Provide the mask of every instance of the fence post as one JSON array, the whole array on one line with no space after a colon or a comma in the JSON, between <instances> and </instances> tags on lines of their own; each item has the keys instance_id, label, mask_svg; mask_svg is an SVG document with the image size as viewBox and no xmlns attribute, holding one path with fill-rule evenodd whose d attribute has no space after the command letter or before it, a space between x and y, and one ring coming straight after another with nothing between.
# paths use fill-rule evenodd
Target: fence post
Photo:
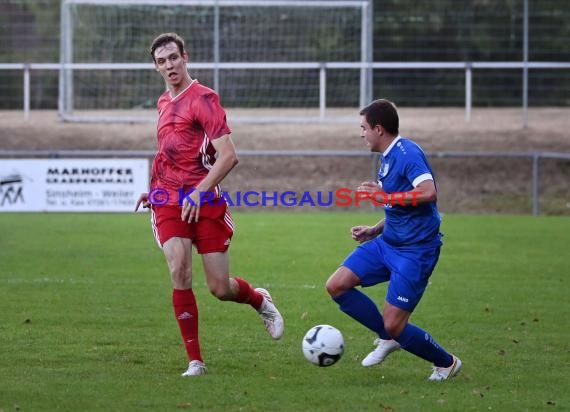
<instances>
[{"instance_id":1,"label":"fence post","mask_svg":"<svg viewBox=\"0 0 570 412\"><path fill-rule=\"evenodd\" d=\"M25 62L24 67L23 80L24 100L23 105L24 103L24 116L25 120L29 120L30 110L30 64Z\"/></svg>"},{"instance_id":2,"label":"fence post","mask_svg":"<svg viewBox=\"0 0 570 412\"><path fill-rule=\"evenodd\" d=\"M527 129L528 125L528 73L529 37L528 6L528 0L524 0L523 5L523 82L522 86L523 90L522 102L523 108L523 128Z\"/></svg>"},{"instance_id":3,"label":"fence post","mask_svg":"<svg viewBox=\"0 0 570 412\"><path fill-rule=\"evenodd\" d=\"M319 71L319 115L320 121L324 121L326 113L326 72L325 63L321 63Z\"/></svg>"},{"instance_id":4,"label":"fence post","mask_svg":"<svg viewBox=\"0 0 570 412\"><path fill-rule=\"evenodd\" d=\"M213 81L214 85L214 89L220 94L220 71L219 67L220 59L220 11L219 0L216 0L214 7L214 43L213 47L214 65L214 77Z\"/></svg>"},{"instance_id":5,"label":"fence post","mask_svg":"<svg viewBox=\"0 0 570 412\"><path fill-rule=\"evenodd\" d=\"M374 60L373 55L373 0L369 0L364 5L362 9L361 26L362 24L361 35L361 62L363 65L360 70L360 93L359 106L362 107L366 106L373 98L373 69L372 64Z\"/></svg>"},{"instance_id":6,"label":"fence post","mask_svg":"<svg viewBox=\"0 0 570 412\"><path fill-rule=\"evenodd\" d=\"M465 71L465 118L466 122L470 122L471 117L472 101L472 62L466 62Z\"/></svg>"}]
</instances>

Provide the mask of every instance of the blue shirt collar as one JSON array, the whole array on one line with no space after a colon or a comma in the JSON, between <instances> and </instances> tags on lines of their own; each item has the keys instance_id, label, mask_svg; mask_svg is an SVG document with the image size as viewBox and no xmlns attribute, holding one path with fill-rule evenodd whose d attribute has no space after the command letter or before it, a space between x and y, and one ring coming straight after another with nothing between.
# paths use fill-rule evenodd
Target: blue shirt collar
<instances>
[{"instance_id":1,"label":"blue shirt collar","mask_svg":"<svg viewBox=\"0 0 570 412\"><path fill-rule=\"evenodd\" d=\"M397 136L396 136L389 146L382 154L383 157L387 156L388 154L395 145L402 137L399 135Z\"/></svg>"}]
</instances>

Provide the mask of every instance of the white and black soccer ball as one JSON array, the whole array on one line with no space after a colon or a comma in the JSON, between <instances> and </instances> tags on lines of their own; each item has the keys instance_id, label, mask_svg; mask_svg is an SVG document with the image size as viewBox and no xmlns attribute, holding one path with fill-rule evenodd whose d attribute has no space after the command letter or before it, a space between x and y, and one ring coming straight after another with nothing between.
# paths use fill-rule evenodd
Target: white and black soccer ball
<instances>
[{"instance_id":1,"label":"white and black soccer ball","mask_svg":"<svg viewBox=\"0 0 570 412\"><path fill-rule=\"evenodd\" d=\"M318 325L311 328L305 335L302 342L302 351L306 359L312 363L319 366L324 367L330 366L334 364L341 358L344 351L344 340L340 331L334 327L329 325Z\"/></svg>"}]
</instances>

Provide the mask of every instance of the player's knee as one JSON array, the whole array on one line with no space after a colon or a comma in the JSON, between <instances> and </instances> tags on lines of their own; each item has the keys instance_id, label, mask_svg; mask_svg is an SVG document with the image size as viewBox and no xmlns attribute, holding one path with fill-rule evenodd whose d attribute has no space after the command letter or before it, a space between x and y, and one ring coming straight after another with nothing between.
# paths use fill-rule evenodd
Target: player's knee
<instances>
[{"instance_id":1,"label":"player's knee","mask_svg":"<svg viewBox=\"0 0 570 412\"><path fill-rule=\"evenodd\" d=\"M326 280L328 281L325 284L325 288L328 294L332 297L336 296L335 295L336 290L335 290L334 286L330 280Z\"/></svg>"},{"instance_id":2,"label":"player's knee","mask_svg":"<svg viewBox=\"0 0 570 412\"><path fill-rule=\"evenodd\" d=\"M325 284L325 288L327 292L331 297L335 297L358 285L359 281L357 277L348 269L344 267L341 267L331 275Z\"/></svg>"},{"instance_id":3,"label":"player's knee","mask_svg":"<svg viewBox=\"0 0 570 412\"><path fill-rule=\"evenodd\" d=\"M188 271L188 267L187 263L184 259L181 258L177 259L172 259L168 261L168 265L172 276L175 277L181 277L185 276Z\"/></svg>"},{"instance_id":4,"label":"player's knee","mask_svg":"<svg viewBox=\"0 0 570 412\"><path fill-rule=\"evenodd\" d=\"M346 289L343 285L341 281L333 276L330 277L325 284L325 288L327 292L331 297L335 297L343 293Z\"/></svg>"},{"instance_id":5,"label":"player's knee","mask_svg":"<svg viewBox=\"0 0 570 412\"><path fill-rule=\"evenodd\" d=\"M191 274L187 271L185 267L175 268L177 267L172 267L171 272L171 278L173 286L178 289L187 289L191 287Z\"/></svg>"}]
</instances>

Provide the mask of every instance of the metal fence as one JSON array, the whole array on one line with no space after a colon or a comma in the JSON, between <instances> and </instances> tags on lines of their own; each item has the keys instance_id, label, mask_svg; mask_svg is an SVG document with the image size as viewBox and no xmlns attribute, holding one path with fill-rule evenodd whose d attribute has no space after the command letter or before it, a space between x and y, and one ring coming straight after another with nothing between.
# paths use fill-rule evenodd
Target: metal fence
<instances>
[{"instance_id":1,"label":"metal fence","mask_svg":"<svg viewBox=\"0 0 570 412\"><path fill-rule=\"evenodd\" d=\"M291 69L312 69L319 72L318 81L318 116L293 117L243 117L232 120L239 122L269 122L277 120L297 122L330 121L336 122L353 121L352 118L327 117L327 73L336 69L346 69L359 70L365 67L376 71L395 70L451 70L461 72L464 78L464 96L465 120L470 121L473 104L473 85L474 71L493 70L570 70L570 62L425 62L421 63L391 62L380 62L368 64L331 62L327 63L307 62L283 63L222 63L218 64L206 63L189 63L190 68L225 70L237 69L256 70L262 68L266 70ZM145 63L135 64L72 64L64 65L57 63L0 63L0 70L16 70L22 72L23 114L28 119L31 108L31 95L32 71L54 71L59 72L64 67L70 66L77 70L138 70L153 71L154 65ZM121 117L106 116L119 122L132 122L136 121L149 122L157 121L153 116L136 117L123 114ZM522 93L520 102L523 113L523 126L527 125L528 98L527 93ZM98 118L76 116L79 121L96 122ZM528 79L523 76L522 80L524 84L528 84Z\"/></svg>"},{"instance_id":2,"label":"metal fence","mask_svg":"<svg viewBox=\"0 0 570 412\"><path fill-rule=\"evenodd\" d=\"M385 97L398 102L401 107L465 106L468 120L471 107L521 106L525 112L527 106L566 106L570 104L570 41L570 3L553 0L534 2L523 0L484 2L473 0L454 0L452 9L448 1L438 0L428 2L375 0L369 2L373 29L372 56L366 56L366 66L358 66L364 61L352 54L342 62L326 53L329 36L324 36L309 54L304 43L286 50L297 50L297 54L284 56L281 49L272 48L274 39L281 41L288 35L268 31L267 37L259 36L244 59L243 36L260 28L243 25L231 45L220 45L218 58L212 57L211 37L215 27L200 33L209 40L191 38L192 61L196 62L197 77L206 84L216 87L216 73L224 76L219 91L226 107L243 107L240 103L260 100L265 90L251 88L261 77L266 83L280 72L290 81L303 78L303 84L289 83L276 94L281 100L290 92L289 107L298 101L296 93L303 92L302 100L316 109L317 119L322 119L329 107L357 107L362 98L358 80L364 67L370 68L372 95ZM59 89L61 24L60 11L61 0L0 0L0 109L55 109L62 97ZM158 28L141 34L144 24L125 27L112 20L109 27L124 29L123 37L103 34L100 58L76 62L93 63L136 65L145 60L147 43ZM154 89L135 101L137 105L151 105L157 94ZM149 72L150 81L136 82L141 87L161 87L160 82ZM110 87L122 84L120 70L104 74L112 79ZM89 98L94 91L82 77L75 83L85 88L85 95ZM263 4L283 4L289 2L267 0ZM149 64L141 64L137 74L145 72ZM216 15L209 12L203 18L209 21ZM128 93L116 93L113 98L124 98ZM169 8L170 14L178 16L177 8ZM230 21L241 17L231 14ZM123 0L117 0L112 4L121 5ZM261 26L263 19L255 18ZM95 109L108 109L99 105Z\"/></svg>"}]
</instances>

